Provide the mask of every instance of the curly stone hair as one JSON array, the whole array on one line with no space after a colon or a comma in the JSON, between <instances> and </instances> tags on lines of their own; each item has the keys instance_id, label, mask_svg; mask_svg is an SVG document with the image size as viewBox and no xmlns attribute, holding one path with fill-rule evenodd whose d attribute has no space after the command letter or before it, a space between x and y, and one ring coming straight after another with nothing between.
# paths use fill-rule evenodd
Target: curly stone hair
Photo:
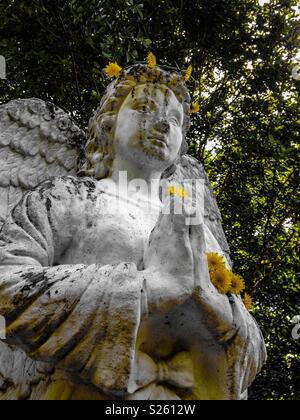
<instances>
[{"instance_id":1,"label":"curly stone hair","mask_svg":"<svg viewBox=\"0 0 300 420\"><path fill-rule=\"evenodd\" d=\"M100 105L89 122L88 133L88 140L85 151L86 157L86 161L80 173L86 176L90 176L99 180L104 178L110 175L115 155L114 148L114 135L118 113L128 95L133 93L136 86L147 83L156 83L163 85L172 90L178 100L183 106L184 112L183 135L183 142L181 150L181 155L185 154L187 150L186 135L190 127L190 96L184 80L182 76L169 67L157 67L154 69L149 69L147 65L141 64L137 64L125 70L120 77L111 83L108 87L101 101Z\"/></svg>"}]
</instances>

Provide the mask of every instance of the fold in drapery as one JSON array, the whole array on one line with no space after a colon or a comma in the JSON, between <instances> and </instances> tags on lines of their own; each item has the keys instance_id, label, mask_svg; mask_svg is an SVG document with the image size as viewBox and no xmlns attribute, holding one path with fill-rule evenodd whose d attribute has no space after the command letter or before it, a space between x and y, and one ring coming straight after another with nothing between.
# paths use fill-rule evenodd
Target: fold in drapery
<instances>
[{"instance_id":1,"label":"fold in drapery","mask_svg":"<svg viewBox=\"0 0 300 420\"><path fill-rule=\"evenodd\" d=\"M7 342L23 349L35 360L50 362L65 370L78 374L83 380L107 392L123 395L130 386L130 374L134 366L136 338L140 321L143 287L136 268L134 264L121 264L117 267L77 266L63 266L46 269L30 268L15 268L1 277L1 295L0 312L8 319L7 332Z\"/></svg>"}]
</instances>

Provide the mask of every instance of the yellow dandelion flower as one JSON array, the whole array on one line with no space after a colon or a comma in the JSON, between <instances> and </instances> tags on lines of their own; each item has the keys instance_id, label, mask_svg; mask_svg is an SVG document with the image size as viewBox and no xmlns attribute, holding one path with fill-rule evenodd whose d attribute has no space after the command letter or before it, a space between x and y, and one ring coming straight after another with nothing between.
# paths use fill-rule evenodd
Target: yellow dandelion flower
<instances>
[{"instance_id":1,"label":"yellow dandelion flower","mask_svg":"<svg viewBox=\"0 0 300 420\"><path fill-rule=\"evenodd\" d=\"M188 195L187 191L182 187L178 186L170 186L169 189L169 195L178 196L180 198L186 198Z\"/></svg>"},{"instance_id":2,"label":"yellow dandelion flower","mask_svg":"<svg viewBox=\"0 0 300 420\"><path fill-rule=\"evenodd\" d=\"M243 300L245 306L248 311L251 311L253 307L253 301L250 295L246 293Z\"/></svg>"},{"instance_id":3,"label":"yellow dandelion flower","mask_svg":"<svg viewBox=\"0 0 300 420\"><path fill-rule=\"evenodd\" d=\"M193 66L191 65L190 64L186 71L184 77L185 81L189 81L191 77L193 70Z\"/></svg>"},{"instance_id":4,"label":"yellow dandelion flower","mask_svg":"<svg viewBox=\"0 0 300 420\"><path fill-rule=\"evenodd\" d=\"M220 255L212 252L207 254L209 269L211 271L217 270L217 269L221 268L225 268L225 262L224 258Z\"/></svg>"},{"instance_id":5,"label":"yellow dandelion flower","mask_svg":"<svg viewBox=\"0 0 300 420\"><path fill-rule=\"evenodd\" d=\"M169 189L169 195L175 195L176 189L176 187L174 186L170 186Z\"/></svg>"},{"instance_id":6,"label":"yellow dandelion flower","mask_svg":"<svg viewBox=\"0 0 300 420\"><path fill-rule=\"evenodd\" d=\"M106 75L110 78L119 77L122 71L122 67L121 67L115 62L111 62L105 67L104 71Z\"/></svg>"},{"instance_id":7,"label":"yellow dandelion flower","mask_svg":"<svg viewBox=\"0 0 300 420\"><path fill-rule=\"evenodd\" d=\"M245 287L245 283L242 277L236 274L232 273L231 276L231 284L230 293L237 295L239 295L244 291Z\"/></svg>"},{"instance_id":8,"label":"yellow dandelion flower","mask_svg":"<svg viewBox=\"0 0 300 420\"><path fill-rule=\"evenodd\" d=\"M157 65L157 60L155 56L152 52L149 52L147 58L148 67L151 69L154 69Z\"/></svg>"},{"instance_id":9,"label":"yellow dandelion flower","mask_svg":"<svg viewBox=\"0 0 300 420\"><path fill-rule=\"evenodd\" d=\"M231 285L231 273L225 268L218 268L217 270L210 272L211 280L213 284L221 294L226 294L229 292Z\"/></svg>"},{"instance_id":10,"label":"yellow dandelion flower","mask_svg":"<svg viewBox=\"0 0 300 420\"><path fill-rule=\"evenodd\" d=\"M198 113L200 110L200 104L197 102L193 102L191 105L190 109L190 113L192 114L194 113Z\"/></svg>"}]
</instances>

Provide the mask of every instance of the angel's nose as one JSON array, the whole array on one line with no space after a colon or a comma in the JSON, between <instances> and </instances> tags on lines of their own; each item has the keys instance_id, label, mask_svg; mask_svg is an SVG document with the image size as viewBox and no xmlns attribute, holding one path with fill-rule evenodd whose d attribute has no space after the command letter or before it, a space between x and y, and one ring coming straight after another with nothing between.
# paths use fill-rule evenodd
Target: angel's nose
<instances>
[{"instance_id":1,"label":"angel's nose","mask_svg":"<svg viewBox=\"0 0 300 420\"><path fill-rule=\"evenodd\" d=\"M154 126L155 129L160 132L164 134L165 134L169 133L170 129L170 125L168 121L164 119L160 119Z\"/></svg>"}]
</instances>

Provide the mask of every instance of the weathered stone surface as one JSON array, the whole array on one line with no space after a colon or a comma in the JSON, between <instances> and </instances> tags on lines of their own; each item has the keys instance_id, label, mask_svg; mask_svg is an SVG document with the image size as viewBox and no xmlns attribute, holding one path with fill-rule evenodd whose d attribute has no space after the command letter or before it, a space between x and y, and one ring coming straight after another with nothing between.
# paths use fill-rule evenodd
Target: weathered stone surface
<instances>
[{"instance_id":1,"label":"weathered stone surface","mask_svg":"<svg viewBox=\"0 0 300 420\"><path fill-rule=\"evenodd\" d=\"M80 130L66 113L52 104L38 99L14 100L0 107L0 217L5 219L9 212L20 199L25 191L33 189L40 183L53 176L75 175L83 153L83 148L86 140L84 132Z\"/></svg>"},{"instance_id":2,"label":"weathered stone surface","mask_svg":"<svg viewBox=\"0 0 300 420\"><path fill-rule=\"evenodd\" d=\"M222 228L221 217L204 170L198 162L188 156L178 157L185 150L183 137L188 125L188 109L189 97L181 80L160 69L150 70L140 66L129 70L110 87L91 123L86 154L87 161L81 173L94 176L79 178L75 176L78 151L68 152L70 133L77 133L76 127L55 108L52 113L40 100L19 101L1 108L0 161L9 157L0 174L3 225L0 234L0 313L7 321L6 340L0 343L0 399L70 399L245 399L248 388L265 362L265 346L259 327L245 308L240 297L220 294L210 281L206 253L211 250L222 254L231 268L228 245ZM181 214L174 213L179 197L171 198L171 211L166 212L169 204L168 188L175 184L180 186L186 178L204 180L193 200L203 208L203 217L198 224L190 225L186 223L194 211L190 203L185 203ZM17 169L9 173L10 168L25 169L17 160L23 152L28 166L32 161L34 180L21 182ZM8 215L7 210L13 204L6 198L12 186L21 197L25 190L29 191ZM56 178L48 180L47 169L40 178L36 156L43 168L49 165L55 172ZM153 180L164 179L161 193L157 185L149 195ZM127 179L125 185L119 177L125 171ZM34 188L37 179L44 182Z\"/></svg>"}]
</instances>

